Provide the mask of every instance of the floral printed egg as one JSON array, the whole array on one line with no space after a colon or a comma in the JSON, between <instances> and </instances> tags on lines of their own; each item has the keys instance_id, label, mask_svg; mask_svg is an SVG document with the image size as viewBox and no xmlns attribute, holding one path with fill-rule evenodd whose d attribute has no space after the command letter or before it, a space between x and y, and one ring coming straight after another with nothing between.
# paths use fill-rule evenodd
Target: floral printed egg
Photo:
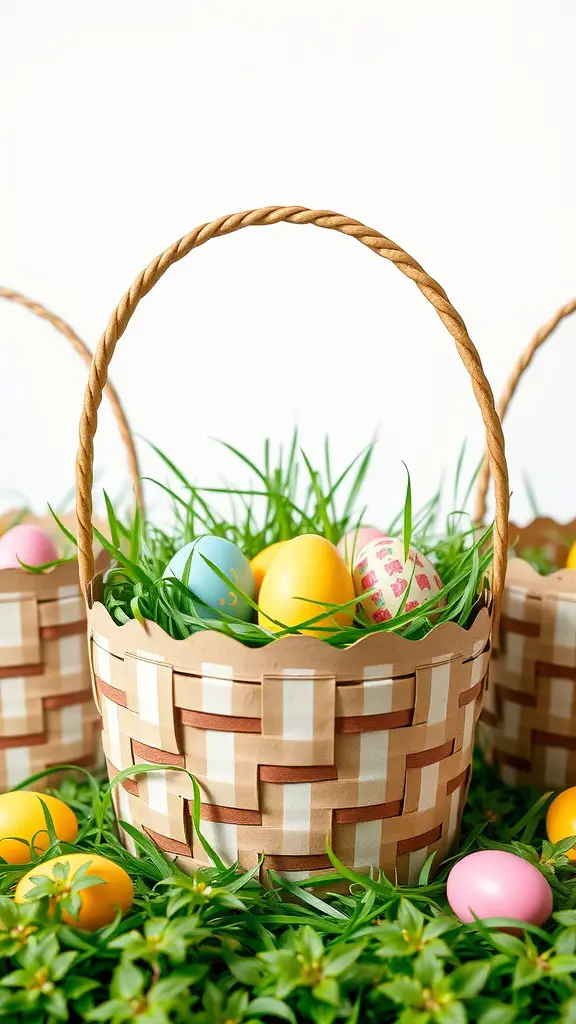
<instances>
[{"instance_id":1,"label":"floral printed egg","mask_svg":"<svg viewBox=\"0 0 576 1024\"><path fill-rule=\"evenodd\" d=\"M442 583L434 567L428 558L411 546L406 560L404 553L404 542L397 538L382 537L371 541L362 548L355 560L353 577L355 589L365 618L371 624L379 624L394 617L402 606L402 614L413 611L436 595L442 588ZM371 596L361 597L367 591L377 588Z\"/></svg>"}]
</instances>

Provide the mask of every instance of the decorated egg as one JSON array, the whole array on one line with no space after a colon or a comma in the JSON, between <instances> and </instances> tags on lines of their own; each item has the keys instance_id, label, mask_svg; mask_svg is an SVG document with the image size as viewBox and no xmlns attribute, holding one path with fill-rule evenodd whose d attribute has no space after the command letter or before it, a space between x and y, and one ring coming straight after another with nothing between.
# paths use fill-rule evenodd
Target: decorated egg
<instances>
[{"instance_id":1,"label":"decorated egg","mask_svg":"<svg viewBox=\"0 0 576 1024\"><path fill-rule=\"evenodd\" d=\"M375 539L386 536L386 532L374 526L362 525L350 531L343 536L338 545L338 551L347 563L350 564L354 561L355 557L366 544Z\"/></svg>"},{"instance_id":2,"label":"decorated egg","mask_svg":"<svg viewBox=\"0 0 576 1024\"><path fill-rule=\"evenodd\" d=\"M389 620L402 608L402 613L413 611L436 595L442 588L442 583L429 559L411 547L406 560L404 552L404 543L400 539L381 537L367 543L356 556L354 567L354 585L365 617L370 624L377 624ZM365 592L377 588L371 596L362 597Z\"/></svg>"},{"instance_id":3,"label":"decorated egg","mask_svg":"<svg viewBox=\"0 0 576 1024\"><path fill-rule=\"evenodd\" d=\"M20 879L15 891L14 900L16 904L27 902L26 897L34 891L35 886L34 879L38 877L46 877L59 883L62 888L62 896L65 897L68 884L80 869L85 869L85 876L98 878L100 883L82 888L78 891L80 906L77 919L63 909L62 920L68 924L75 924L86 931L95 931L113 922L119 910L124 914L131 908L134 896L134 887L129 875L121 866L103 856L91 853L67 854L39 863ZM68 878L60 880L55 875L55 867L64 868L68 866ZM52 909L59 896L55 895L51 903Z\"/></svg>"},{"instance_id":4,"label":"decorated egg","mask_svg":"<svg viewBox=\"0 0 576 1024\"><path fill-rule=\"evenodd\" d=\"M548 838L551 843L556 843L571 836L576 835L576 787L571 787L558 795L552 802L548 810L546 818L546 830ZM576 862L576 849L571 849L565 855L571 860Z\"/></svg>"},{"instance_id":5,"label":"decorated egg","mask_svg":"<svg viewBox=\"0 0 576 1024\"><path fill-rule=\"evenodd\" d=\"M351 575L343 559L331 541L317 535L301 535L287 542L273 560L264 578L260 591L258 620L260 625L272 631L278 631L284 626L294 627L326 611L323 601L332 605L341 605L354 600L355 594ZM323 616L319 621L301 631L309 635L323 637L337 631L337 627L351 626L355 609L352 603L348 609Z\"/></svg>"},{"instance_id":6,"label":"decorated egg","mask_svg":"<svg viewBox=\"0 0 576 1024\"><path fill-rule=\"evenodd\" d=\"M12 791L0 795L0 855L8 864L26 864L33 859L30 844L33 844L35 853L40 854L48 850L49 840L46 828L46 819L41 801L43 801L52 819L58 839L67 842L72 842L76 837L78 830L78 824L75 814L63 801L47 794L30 791Z\"/></svg>"},{"instance_id":7,"label":"decorated egg","mask_svg":"<svg viewBox=\"0 0 576 1024\"><path fill-rule=\"evenodd\" d=\"M471 923L475 917L481 920L496 917L505 917L539 926L543 925L551 915L553 907L553 897L551 887L538 869L526 860L509 852L496 850L482 850L466 856L456 863L450 872L447 882L447 899L454 913L464 923Z\"/></svg>"},{"instance_id":8,"label":"decorated egg","mask_svg":"<svg viewBox=\"0 0 576 1024\"><path fill-rule=\"evenodd\" d=\"M185 583L189 589L203 604L195 604L197 614L204 619L217 618L219 611L248 622L253 612L249 602L235 592L207 563L206 559L213 563L228 580L251 599L255 599L255 579L249 562L237 545L224 538L208 535L204 535L184 546L173 556L164 573L165 578L174 577Z\"/></svg>"},{"instance_id":9,"label":"decorated egg","mask_svg":"<svg viewBox=\"0 0 576 1024\"><path fill-rule=\"evenodd\" d=\"M56 561L59 556L58 551L50 535L42 528L33 524L20 524L10 529L0 537L0 569L11 568L21 568L21 563L30 566L40 566Z\"/></svg>"},{"instance_id":10,"label":"decorated egg","mask_svg":"<svg viewBox=\"0 0 576 1024\"><path fill-rule=\"evenodd\" d=\"M570 550L566 564L566 568L571 569L576 569L576 540Z\"/></svg>"},{"instance_id":11,"label":"decorated egg","mask_svg":"<svg viewBox=\"0 0 576 1024\"><path fill-rule=\"evenodd\" d=\"M255 579L256 595L258 596L265 575L273 561L279 552L288 541L279 541L265 548L261 551L249 562Z\"/></svg>"}]
</instances>

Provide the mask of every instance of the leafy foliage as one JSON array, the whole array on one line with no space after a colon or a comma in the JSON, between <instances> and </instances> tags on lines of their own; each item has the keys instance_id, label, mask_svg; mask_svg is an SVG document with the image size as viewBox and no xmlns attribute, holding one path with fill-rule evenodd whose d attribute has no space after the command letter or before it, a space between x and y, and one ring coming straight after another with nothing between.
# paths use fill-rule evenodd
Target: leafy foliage
<instances>
[{"instance_id":1,"label":"leafy foliage","mask_svg":"<svg viewBox=\"0 0 576 1024\"><path fill-rule=\"evenodd\" d=\"M109 787L86 774L83 784L67 777L56 792L74 808L82 825L75 845L53 843L42 859L73 850L104 855L120 863L134 879L136 897L132 912L94 935L62 923L53 912L51 887L17 907L9 894L27 866L0 866L0 1019L12 1024L100 1021L112 1024L272 1024L276 1021L365 1024L513 1024L573 1024L576 1019L576 867L566 859L566 842L553 846L543 838L543 817L549 797L501 786L490 768L477 759L459 854L477 848L507 848L537 865L554 887L555 915L544 930L530 925L513 933L496 929L497 922L459 923L446 904L445 880L452 861L448 861L430 881L430 863L424 866L418 885L399 887L381 876L361 881L351 872L316 878L312 889L272 876L273 888L262 889L253 873L215 867L187 877L143 836L139 837L137 858L123 848L114 829Z\"/></svg>"}]
</instances>

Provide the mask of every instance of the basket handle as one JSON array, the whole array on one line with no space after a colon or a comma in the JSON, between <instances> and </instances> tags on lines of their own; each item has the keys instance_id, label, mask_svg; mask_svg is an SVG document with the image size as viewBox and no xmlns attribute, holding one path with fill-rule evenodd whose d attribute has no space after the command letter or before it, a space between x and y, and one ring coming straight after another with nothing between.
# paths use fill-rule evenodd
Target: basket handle
<instances>
[{"instance_id":1,"label":"basket handle","mask_svg":"<svg viewBox=\"0 0 576 1024\"><path fill-rule=\"evenodd\" d=\"M508 476L502 429L495 407L494 399L477 351L460 316L452 305L443 289L399 246L381 234L357 221L329 211L313 210L302 207L268 207L226 216L198 227L175 243L150 263L136 279L113 313L96 349L86 389L79 430L80 436L77 464L77 512L80 580L84 590L93 576L94 564L91 526L94 442L97 426L97 412L107 380L108 368L118 341L125 331L138 304L173 264L210 239L226 235L248 226L263 226L284 222L292 224L308 224L337 231L355 238L378 255L392 261L401 272L414 281L436 311L455 341L458 352L471 378L472 386L485 423L487 445L496 491L496 516L494 540L493 593L497 605L502 595L506 568L509 501Z\"/></svg>"},{"instance_id":2,"label":"basket handle","mask_svg":"<svg viewBox=\"0 0 576 1024\"><path fill-rule=\"evenodd\" d=\"M562 321L576 311L576 297L561 307L552 318L538 330L515 364L501 394L498 405L498 413L502 422L523 376L532 363L536 353L543 344L554 332ZM480 469L477 483L474 516L475 522L483 523L486 514L487 496L490 479L490 468L489 461L485 458Z\"/></svg>"},{"instance_id":3,"label":"basket handle","mask_svg":"<svg viewBox=\"0 0 576 1024\"><path fill-rule=\"evenodd\" d=\"M0 286L0 298L11 301L33 313L40 318L47 321L66 338L89 367L92 361L92 354L85 343L79 337L69 324L39 303L16 291ZM108 388L108 399L126 451L129 474L133 483L136 501L142 508L142 488L138 458L129 425L119 397L114 387L109 383Z\"/></svg>"}]
</instances>

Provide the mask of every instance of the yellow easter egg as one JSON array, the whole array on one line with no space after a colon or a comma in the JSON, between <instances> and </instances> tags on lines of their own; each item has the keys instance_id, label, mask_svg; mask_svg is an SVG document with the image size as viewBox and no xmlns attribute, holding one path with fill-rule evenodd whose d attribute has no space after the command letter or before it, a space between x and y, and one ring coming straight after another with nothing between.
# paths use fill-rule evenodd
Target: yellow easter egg
<instances>
[{"instance_id":1,"label":"yellow easter egg","mask_svg":"<svg viewBox=\"0 0 576 1024\"><path fill-rule=\"evenodd\" d=\"M42 801L52 818L57 839L67 842L73 842L78 832L78 824L75 814L63 801L48 794L29 791L11 791L0 795L0 855L8 864L25 864L33 859L31 848L33 846L35 854L40 854L48 850L49 840Z\"/></svg>"},{"instance_id":2,"label":"yellow easter egg","mask_svg":"<svg viewBox=\"0 0 576 1024\"><path fill-rule=\"evenodd\" d=\"M546 820L546 830L549 841L554 844L573 835L576 835L576 787L572 787L560 793L552 802L548 810ZM576 849L572 848L565 855L572 861L576 861Z\"/></svg>"},{"instance_id":3,"label":"yellow easter egg","mask_svg":"<svg viewBox=\"0 0 576 1024\"><path fill-rule=\"evenodd\" d=\"M256 585L256 596L258 596L265 575L279 552L288 542L286 541L279 541L268 546L258 553L250 562Z\"/></svg>"},{"instance_id":4,"label":"yellow easter egg","mask_svg":"<svg viewBox=\"0 0 576 1024\"><path fill-rule=\"evenodd\" d=\"M566 568L571 569L576 569L576 540L570 550L566 564Z\"/></svg>"},{"instance_id":5,"label":"yellow easter egg","mask_svg":"<svg viewBox=\"0 0 576 1024\"><path fill-rule=\"evenodd\" d=\"M81 868L86 869L86 875L98 877L102 883L78 890L81 904L77 921L65 910L61 916L65 924L76 924L80 928L90 931L95 931L109 924L114 920L119 907L124 915L132 905L134 894L133 883L125 870L114 862L102 856L95 854L76 853L63 855L38 864L20 879L13 898L17 904L25 903L27 894L34 890L34 877L43 876L55 880L54 869L56 865L62 866L68 865L68 878L70 882ZM66 893L66 882L62 886L62 892ZM59 898L55 895L52 905Z\"/></svg>"},{"instance_id":6,"label":"yellow easter egg","mask_svg":"<svg viewBox=\"0 0 576 1024\"><path fill-rule=\"evenodd\" d=\"M317 535L303 535L284 543L282 549L274 558L264 578L260 591L259 606L259 625L276 632L282 629L282 625L294 627L326 611L323 602L338 605L354 601L355 593L352 577L343 559L331 541ZM305 634L323 638L337 631L337 627L348 627L353 623L354 603L348 609L324 616L308 628L301 630Z\"/></svg>"}]
</instances>

